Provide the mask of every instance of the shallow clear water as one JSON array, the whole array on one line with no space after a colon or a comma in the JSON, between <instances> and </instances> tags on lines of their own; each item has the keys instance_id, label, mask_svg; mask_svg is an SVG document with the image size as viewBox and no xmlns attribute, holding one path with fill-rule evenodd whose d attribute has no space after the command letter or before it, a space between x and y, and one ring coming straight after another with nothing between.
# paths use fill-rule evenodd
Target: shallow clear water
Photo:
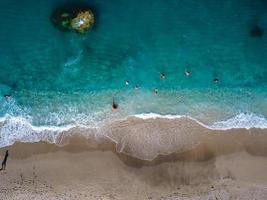
<instances>
[{"instance_id":1,"label":"shallow clear water","mask_svg":"<svg viewBox=\"0 0 267 200\"><path fill-rule=\"evenodd\" d=\"M209 125L219 121L226 120L242 113L252 118L248 123L252 128L257 122L254 117L267 118L267 34L259 38L250 37L250 30L255 24L267 30L267 3L261 0L227 1L163 0L120 0L116 1L104 0L82 1L90 5L96 16L96 24L92 30L83 35L70 32L62 32L55 28L50 20L51 13L59 6L69 2L57 0L36 1L30 0L21 1L9 0L0 0L1 27L0 32L0 94L12 94L12 99L7 101L4 97L0 100L0 117L12 116L25 118L32 124L38 126L60 126L73 124L96 125L100 122L121 118L132 114L151 113L179 115L187 115ZM119 112L110 111L113 97L119 104ZM161 71L166 76L164 80L159 79ZM152 94L155 87L159 90L158 95ZM191 76L185 76L186 69L191 71ZM218 84L213 83L214 78L221 80ZM129 80L129 85L125 85L125 80ZM139 90L134 89L136 85L140 86Z\"/></svg>"}]
</instances>

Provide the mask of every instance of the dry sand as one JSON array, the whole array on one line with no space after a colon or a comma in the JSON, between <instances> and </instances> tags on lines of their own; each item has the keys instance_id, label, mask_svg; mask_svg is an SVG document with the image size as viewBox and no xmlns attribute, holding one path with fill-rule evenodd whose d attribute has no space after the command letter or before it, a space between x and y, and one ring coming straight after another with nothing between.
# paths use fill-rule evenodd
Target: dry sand
<instances>
[{"instance_id":1,"label":"dry sand","mask_svg":"<svg viewBox=\"0 0 267 200\"><path fill-rule=\"evenodd\" d=\"M167 156L162 156L151 162L138 160L115 152L113 144L107 143L101 146L96 149L91 147L85 139L77 137L72 139L69 145L62 147L57 147L54 145L41 142L33 144L28 144L18 143L8 148L10 151L10 157L7 164L7 170L0 173L0 199L17 199L21 200L38 199L63 199L122 200L134 200L157 199L167 200L212 199L260 199L267 199L267 157L253 155L244 150L240 150L230 153L210 156L206 147L202 146L182 154L175 154ZM1 154L4 154L5 149L1 149Z\"/></svg>"}]
</instances>

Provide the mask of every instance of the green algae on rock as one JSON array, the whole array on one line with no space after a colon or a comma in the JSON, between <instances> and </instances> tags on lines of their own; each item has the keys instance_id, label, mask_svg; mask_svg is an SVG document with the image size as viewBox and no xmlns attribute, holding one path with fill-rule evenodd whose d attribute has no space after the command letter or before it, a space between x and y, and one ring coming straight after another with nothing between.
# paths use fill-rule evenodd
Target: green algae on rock
<instances>
[{"instance_id":1,"label":"green algae on rock","mask_svg":"<svg viewBox=\"0 0 267 200\"><path fill-rule=\"evenodd\" d=\"M83 33L92 27L95 21L95 18L93 13L90 9L86 8L80 8L76 9L63 9L55 11L52 15L52 20L53 22L59 29L67 31L70 30L75 31L79 33Z\"/></svg>"}]
</instances>

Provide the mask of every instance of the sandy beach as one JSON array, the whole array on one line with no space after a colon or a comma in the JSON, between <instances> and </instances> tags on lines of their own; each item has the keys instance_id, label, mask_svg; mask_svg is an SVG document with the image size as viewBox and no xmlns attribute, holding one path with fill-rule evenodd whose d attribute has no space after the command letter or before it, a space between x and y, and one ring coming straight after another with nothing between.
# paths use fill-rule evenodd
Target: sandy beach
<instances>
[{"instance_id":1,"label":"sandy beach","mask_svg":"<svg viewBox=\"0 0 267 200\"><path fill-rule=\"evenodd\" d=\"M0 0L0 135L0 200L267 200L267 0L218 1L212 0L199 1L193 0L50 0L38 1Z\"/></svg>"},{"instance_id":2,"label":"sandy beach","mask_svg":"<svg viewBox=\"0 0 267 200\"><path fill-rule=\"evenodd\" d=\"M0 199L79 199L102 200L141 200L150 199L173 200L218 199L222 200L239 199L249 200L254 199L260 200L267 199L267 158L265 130L255 129L248 132L241 130L230 130L222 134L218 131L206 134L194 148L183 152L166 155L160 155L150 161L145 161L125 154L117 152L118 148L114 143L108 140L97 143L82 136L69 137L66 145L61 147L43 142L33 143L18 143L6 148L2 148L0 152L2 157L6 149L9 149L10 155L7 164L7 169L0 172ZM115 127L130 127L122 125L127 122L123 122ZM162 120L162 127L166 126L167 121ZM149 126L156 121L152 120L145 126ZM138 121L129 123L137 125ZM228 133L229 137L224 136Z\"/></svg>"}]
</instances>

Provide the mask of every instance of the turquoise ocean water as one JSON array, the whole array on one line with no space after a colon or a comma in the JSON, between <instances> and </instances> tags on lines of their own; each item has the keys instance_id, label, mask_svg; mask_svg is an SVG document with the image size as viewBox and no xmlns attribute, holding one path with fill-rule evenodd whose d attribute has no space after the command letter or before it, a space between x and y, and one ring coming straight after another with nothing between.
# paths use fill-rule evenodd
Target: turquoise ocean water
<instances>
[{"instance_id":1,"label":"turquoise ocean water","mask_svg":"<svg viewBox=\"0 0 267 200\"><path fill-rule=\"evenodd\" d=\"M96 23L93 29L84 34L78 34L71 32L62 32L55 28L50 20L52 12L61 5L68 4L72 1L54 0L37 1L31 0L16 1L12 0L0 0L0 16L1 20L0 39L0 116L4 125L0 131L2 139L1 146L9 144L7 135L28 123L36 127L65 127L70 125L97 126L102 123L132 115L148 113L155 113L163 115L184 115L195 119L212 128L237 128L267 127L267 2L263 0L223 1L206 0L202 1L190 0L102 0L80 1L90 6L95 14ZM250 30L256 25L266 31L262 37L250 37ZM119 103L119 109L116 113L110 109L113 98ZM9 93L13 98L7 100L2 96ZM185 70L190 70L191 76L185 76ZM160 73L165 73L165 79L160 79ZM218 78L220 83L214 83L213 78ZM153 89L158 89L158 95L153 94ZM130 85L124 84L127 79Z\"/></svg>"}]
</instances>

